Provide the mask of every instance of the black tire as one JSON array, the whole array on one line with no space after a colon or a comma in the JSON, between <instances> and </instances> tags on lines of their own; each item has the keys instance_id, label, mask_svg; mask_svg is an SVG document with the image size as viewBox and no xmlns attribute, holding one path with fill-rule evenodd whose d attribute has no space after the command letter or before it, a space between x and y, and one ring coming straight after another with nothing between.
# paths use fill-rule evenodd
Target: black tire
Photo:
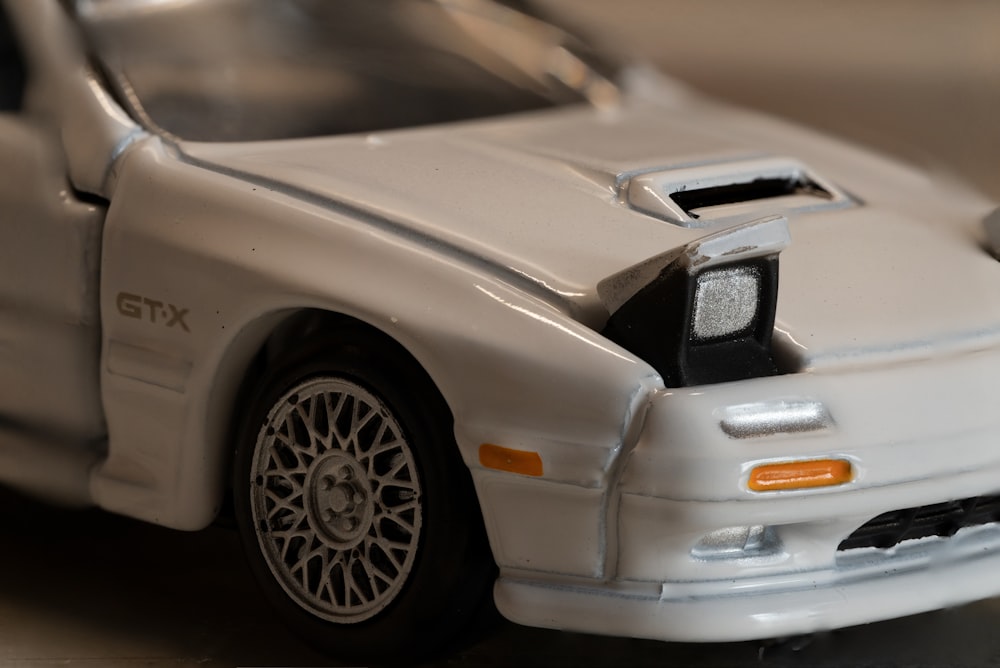
<instances>
[{"instance_id":1,"label":"black tire","mask_svg":"<svg viewBox=\"0 0 1000 668\"><path fill-rule=\"evenodd\" d=\"M422 369L395 343L363 328L352 327L311 340L270 365L243 423L236 450L233 491L237 522L248 561L265 596L294 632L332 656L369 663L426 656L456 636L489 598L495 571L469 475L455 445L450 414L439 393Z\"/></svg>"}]
</instances>

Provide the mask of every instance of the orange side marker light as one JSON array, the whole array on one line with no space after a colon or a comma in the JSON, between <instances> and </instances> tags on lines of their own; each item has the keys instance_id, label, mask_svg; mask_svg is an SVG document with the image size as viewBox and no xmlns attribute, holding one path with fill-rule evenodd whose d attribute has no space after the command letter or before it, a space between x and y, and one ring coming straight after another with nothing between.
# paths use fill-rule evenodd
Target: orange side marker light
<instances>
[{"instance_id":1,"label":"orange side marker light","mask_svg":"<svg viewBox=\"0 0 1000 668\"><path fill-rule=\"evenodd\" d=\"M543 476L543 464L539 454L535 452L511 449L496 445L487 443L481 445L479 449L479 460L481 465L488 468L533 476Z\"/></svg>"},{"instance_id":2,"label":"orange side marker light","mask_svg":"<svg viewBox=\"0 0 1000 668\"><path fill-rule=\"evenodd\" d=\"M850 461L841 459L822 459L759 465L751 471L748 483L749 490L760 492L812 488L839 485L849 482L853 479L853 470Z\"/></svg>"}]
</instances>

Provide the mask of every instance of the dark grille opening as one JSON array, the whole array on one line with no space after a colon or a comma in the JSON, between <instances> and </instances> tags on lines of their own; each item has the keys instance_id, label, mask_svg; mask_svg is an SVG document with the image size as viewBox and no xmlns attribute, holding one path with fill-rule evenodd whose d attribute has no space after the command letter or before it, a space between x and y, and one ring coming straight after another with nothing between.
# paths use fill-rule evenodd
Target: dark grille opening
<instances>
[{"instance_id":1,"label":"dark grille opening","mask_svg":"<svg viewBox=\"0 0 1000 668\"><path fill-rule=\"evenodd\" d=\"M700 208L734 204L763 199L795 195L805 195L827 200L833 199L833 195L821 186L805 176L760 178L751 181L678 191L671 194L671 199L691 217L697 219L699 215L693 211Z\"/></svg>"},{"instance_id":2,"label":"dark grille opening","mask_svg":"<svg viewBox=\"0 0 1000 668\"><path fill-rule=\"evenodd\" d=\"M888 512L878 516L861 526L840 543L838 551L865 547L890 548L904 541L931 536L949 537L964 527L980 525L1000 521L1000 495L971 498Z\"/></svg>"}]
</instances>

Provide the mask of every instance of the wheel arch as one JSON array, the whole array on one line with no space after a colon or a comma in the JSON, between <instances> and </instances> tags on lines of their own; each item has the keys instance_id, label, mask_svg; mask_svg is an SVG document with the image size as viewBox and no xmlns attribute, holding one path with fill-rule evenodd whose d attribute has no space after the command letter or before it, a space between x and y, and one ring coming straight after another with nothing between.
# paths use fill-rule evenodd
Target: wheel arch
<instances>
[{"instance_id":1,"label":"wheel arch","mask_svg":"<svg viewBox=\"0 0 1000 668\"><path fill-rule=\"evenodd\" d=\"M231 473L226 498L232 500L234 516L252 570L266 598L290 627L312 644L346 656L372 654L423 653L441 645L467 625L481 607L492 604L490 593L497 573L472 477L456 445L452 410L428 371L400 340L368 322L342 313L309 308L281 315L245 363L226 418L228 438L221 443L227 463L221 471ZM296 405L318 386L328 392L337 391L368 393L366 401L382 408L367 415L379 413L394 424L394 437L381 441L383 430L342 436L339 413L323 427L304 417L297 424L311 432L308 422L326 435L303 437L297 427L286 433L281 450L300 448L290 476L275 454L259 456L269 433L274 440L288 416L276 418L275 427L261 430L286 401ZM311 533L325 555L322 568L338 569L345 581L344 592L297 580L294 547L300 529ZM344 560L338 568L332 554L365 561L369 579L377 568L390 588L354 589L366 607L356 611L345 579L365 576ZM284 490L306 461L309 471L298 483L301 515L269 514L291 512L283 503L263 511L269 494L260 487ZM352 502L368 510L328 504L320 514L319 503L336 504L326 496L349 485ZM383 532L407 512L414 512L408 536ZM408 545L406 561L385 567L390 548L395 560L402 545ZM296 522L295 537L282 536L289 525L272 525L285 520ZM412 497L391 491L413 480ZM410 473L397 474L404 451ZM409 510L410 500L420 498L418 510ZM353 484L366 478L382 482ZM339 521L353 521L346 530ZM355 443L351 449L342 439Z\"/></svg>"},{"instance_id":2,"label":"wheel arch","mask_svg":"<svg viewBox=\"0 0 1000 668\"><path fill-rule=\"evenodd\" d=\"M438 386L422 364L403 343L380 328L359 318L336 310L311 307L285 309L263 315L244 326L234 338L215 371L212 389L208 394L207 415L212 424L207 426L206 446L214 453L213 459L220 462L217 485L223 492L223 509L231 501L230 476L239 433L242 410L252 401L269 364L298 343L327 335L332 338L339 332L349 331L362 332L381 345L390 346L413 365L411 370L421 375L428 386L433 389L451 427L454 419L451 407Z\"/></svg>"}]
</instances>

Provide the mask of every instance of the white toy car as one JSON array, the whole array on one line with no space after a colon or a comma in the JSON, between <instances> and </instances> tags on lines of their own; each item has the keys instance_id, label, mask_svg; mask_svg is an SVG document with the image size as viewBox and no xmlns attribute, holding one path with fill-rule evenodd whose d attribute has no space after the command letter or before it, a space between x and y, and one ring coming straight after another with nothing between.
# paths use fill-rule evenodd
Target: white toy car
<instances>
[{"instance_id":1,"label":"white toy car","mask_svg":"<svg viewBox=\"0 0 1000 668\"><path fill-rule=\"evenodd\" d=\"M7 0L3 113L0 117L0 243L2 482L50 499L86 504L179 529L203 529L232 498L247 554L264 591L293 628L340 656L396 657L438 646L492 591L501 613L523 624L660 639L717 640L783 636L908 614L1000 594L1000 265L985 247L1000 222L989 203L896 164L780 122L716 105L642 68L603 65L555 26L488 0L291 0Z\"/></svg>"}]
</instances>

